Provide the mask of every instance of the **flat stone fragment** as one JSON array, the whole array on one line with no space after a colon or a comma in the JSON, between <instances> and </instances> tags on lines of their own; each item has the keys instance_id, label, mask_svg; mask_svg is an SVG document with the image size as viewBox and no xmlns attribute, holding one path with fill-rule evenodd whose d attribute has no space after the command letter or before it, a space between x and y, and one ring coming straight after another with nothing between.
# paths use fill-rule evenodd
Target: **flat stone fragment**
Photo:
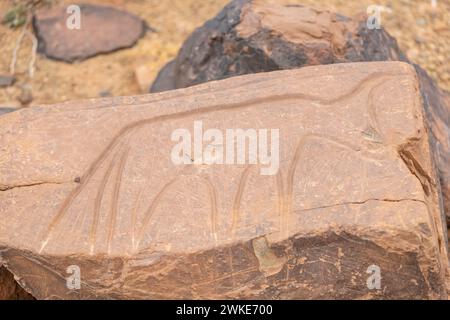
<instances>
[{"instance_id":1,"label":"flat stone fragment","mask_svg":"<svg viewBox=\"0 0 450 320\"><path fill-rule=\"evenodd\" d=\"M12 86L15 82L16 80L15 76L12 75L0 74L0 87L5 87Z\"/></svg>"},{"instance_id":2,"label":"flat stone fragment","mask_svg":"<svg viewBox=\"0 0 450 320\"><path fill-rule=\"evenodd\" d=\"M151 88L151 93L187 87L208 81L224 79L232 76L277 70L292 69L311 65L366 61L409 61L399 48L395 39L388 34L383 28L371 30L367 28L367 16L349 18L333 12L318 10L307 6L293 5L269 4L261 1L233 0L215 17L194 31L186 40L176 58L167 64L159 73ZM450 227L450 94L442 91L423 69L415 65L420 81L420 88L424 101L427 118L431 132L431 146L438 168L440 183L444 199L444 206Z\"/></svg>"},{"instance_id":3,"label":"flat stone fragment","mask_svg":"<svg viewBox=\"0 0 450 320\"><path fill-rule=\"evenodd\" d=\"M5 114L11 112L13 112L19 109L15 108L9 107L4 107L0 106L0 115Z\"/></svg>"},{"instance_id":4,"label":"flat stone fragment","mask_svg":"<svg viewBox=\"0 0 450 320\"><path fill-rule=\"evenodd\" d=\"M438 181L430 151L429 134L416 72L411 65L399 62L373 62L306 67L301 69L248 75L157 94L81 101L52 106L32 107L0 116L0 260L37 299L123 298L144 299L312 299L316 298L377 299L446 299L448 272L446 233ZM199 122L205 134L233 129L278 131L280 140L271 135L270 149L279 140L279 167L269 176L260 173L270 165L259 154L257 163L229 164L203 164L198 154L176 153L184 159L183 164L174 164L172 156L179 141L172 138L185 130L196 137ZM82 288L74 290L67 287L68 270L78 270ZM369 279L374 271L382 277L379 287ZM230 142L214 140L215 146L228 147ZM204 152L214 143L209 140L199 149Z\"/></svg>"},{"instance_id":5,"label":"flat stone fragment","mask_svg":"<svg viewBox=\"0 0 450 320\"><path fill-rule=\"evenodd\" d=\"M80 61L99 54L112 52L121 49L133 46L145 33L145 22L138 17L129 13L112 7L86 4L78 4L80 11L79 28L76 27L75 13L65 7L58 7L42 9L36 13L33 19L34 30L39 41L39 51L50 58L67 62Z\"/></svg>"}]
</instances>

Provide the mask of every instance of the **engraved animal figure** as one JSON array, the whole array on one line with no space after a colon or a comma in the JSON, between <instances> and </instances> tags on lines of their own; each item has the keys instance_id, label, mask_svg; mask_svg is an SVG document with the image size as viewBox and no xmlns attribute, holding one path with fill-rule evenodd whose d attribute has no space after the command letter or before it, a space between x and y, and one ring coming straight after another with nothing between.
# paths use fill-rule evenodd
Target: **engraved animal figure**
<instances>
[{"instance_id":1,"label":"engraved animal figure","mask_svg":"<svg viewBox=\"0 0 450 320\"><path fill-rule=\"evenodd\" d=\"M90 254L95 254L98 241L106 241L107 252L110 253L113 240L116 236L118 217L121 213L120 208L120 198L124 186L122 182L125 171L130 162L130 141L135 140L140 129L157 126L161 123L211 114L220 111L244 110L250 108L256 108L263 103L280 103L284 101L301 101L312 102L324 106L333 106L363 92L369 87L367 102L368 126L380 140L384 137L380 130L373 102L373 90L384 83L389 78L397 75L386 73L370 74L347 92L331 99L302 94L272 95L224 105L220 104L194 110L188 110L141 120L133 122L120 129L115 136L92 163L82 176L78 185L74 188L63 202L42 236L41 253L54 237L65 217L79 198L81 193L92 185L96 185L96 193L92 202L86 204L86 214L92 222L89 230L88 245ZM338 141L335 137L306 133L297 138L298 143L288 168L281 169L275 180L278 203L279 231L286 235L289 233L289 216L293 214L292 203L294 180L295 173L307 143L318 139L342 148L359 152L359 149L344 141ZM130 215L132 228L127 236L133 252L137 253L143 249L142 245L157 208L161 204L161 199L167 195L183 177L177 177L168 181L158 190L150 190L141 189L133 197L134 206ZM199 175L196 181L205 186L210 205L209 233L214 244L220 239L219 228L221 224L219 210L221 201L221 195L218 191L216 186L208 175ZM227 237L233 239L241 223L241 214L240 209L243 193L246 187L251 167L247 166L242 171L239 178L229 214L230 226ZM98 234L102 208L106 208L109 215L106 219L107 235L105 240L98 240ZM148 205L142 205L142 195L149 192L154 195ZM142 220L138 218L141 212L144 212ZM146 179L152 179L150 173ZM170 157L169 149L166 157Z\"/></svg>"}]
</instances>

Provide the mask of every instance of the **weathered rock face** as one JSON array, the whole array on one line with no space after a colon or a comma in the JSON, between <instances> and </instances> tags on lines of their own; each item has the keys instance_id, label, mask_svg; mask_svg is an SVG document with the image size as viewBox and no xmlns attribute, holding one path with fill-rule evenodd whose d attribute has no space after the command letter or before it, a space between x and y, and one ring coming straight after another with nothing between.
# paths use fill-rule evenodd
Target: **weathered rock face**
<instances>
[{"instance_id":1,"label":"weathered rock face","mask_svg":"<svg viewBox=\"0 0 450 320\"><path fill-rule=\"evenodd\" d=\"M93 100L48 107L32 107L0 117L0 247L1 260L36 298L85 298L256 298L269 299L290 298L447 298L445 282L448 267L445 228L437 177L430 154L429 139L416 73L408 63L379 62L322 66L244 76L154 95ZM220 164L220 151L228 150L224 156L236 160L229 152L236 147L234 139L218 139L229 129L248 129L248 145L239 149L250 152L243 163ZM67 267L80 267L81 290L71 290L66 287ZM201 136L199 124L206 136L202 146L187 142L183 151L179 149L179 134L189 132L193 140ZM377 267L381 277L380 289L367 287L368 279ZM259 149L256 163L250 164L251 144ZM269 166L276 169L266 176L260 173ZM183 164L175 165L173 155L182 158ZM216 151L212 165L207 153ZM272 150L268 160L264 149Z\"/></svg>"},{"instance_id":2,"label":"weathered rock face","mask_svg":"<svg viewBox=\"0 0 450 320\"><path fill-rule=\"evenodd\" d=\"M51 9L42 9L34 16L33 23L36 35L39 41L39 51L44 54L49 58L71 62L78 60L83 60L98 54L111 52L120 49L130 47L136 43L145 33L145 23L139 18L129 13L111 7L85 4L79 4L80 12L80 28L72 28L75 23L74 12L67 13L67 7L58 7ZM69 23L70 28L66 26Z\"/></svg>"},{"instance_id":3,"label":"weathered rock face","mask_svg":"<svg viewBox=\"0 0 450 320\"><path fill-rule=\"evenodd\" d=\"M277 70L298 68L311 65L347 62L393 60L408 61L399 48L394 38L382 29L368 30L365 19L352 19L326 11L320 11L307 7L295 5L281 5L263 4L259 1L237 0L232 2L217 16L198 29L187 39L176 58L162 69L151 88L151 92L156 92L187 87L208 81L223 79L231 76ZM433 155L436 159L443 193L445 210L450 220L450 98L445 102L445 95L420 67L415 66L419 75L421 91L426 102L426 111L432 134L432 147Z\"/></svg>"},{"instance_id":4,"label":"weathered rock face","mask_svg":"<svg viewBox=\"0 0 450 320\"><path fill-rule=\"evenodd\" d=\"M446 212L448 225L450 228L450 93L445 92L439 88L436 84L427 74L423 69L416 65L414 66L419 76L420 89L425 106L426 118L429 123L432 151L438 170L443 198L444 211Z\"/></svg>"},{"instance_id":5,"label":"weathered rock face","mask_svg":"<svg viewBox=\"0 0 450 320\"><path fill-rule=\"evenodd\" d=\"M25 291L14 279L13 275L4 267L0 265L0 300L31 300L34 298L30 294Z\"/></svg>"}]
</instances>

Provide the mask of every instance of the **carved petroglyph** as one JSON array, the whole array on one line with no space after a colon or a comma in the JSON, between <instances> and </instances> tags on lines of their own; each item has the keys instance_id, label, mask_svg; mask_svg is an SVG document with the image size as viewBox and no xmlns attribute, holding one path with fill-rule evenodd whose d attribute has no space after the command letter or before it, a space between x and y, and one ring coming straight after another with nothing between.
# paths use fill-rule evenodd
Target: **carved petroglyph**
<instances>
[{"instance_id":1,"label":"carved petroglyph","mask_svg":"<svg viewBox=\"0 0 450 320\"><path fill-rule=\"evenodd\" d=\"M139 232L138 231L138 236L137 241L134 247L134 250L137 250L139 247L139 245L142 240L144 236L145 231L150 221L159 202L165 193L169 190L170 186L174 184L177 180L178 179L173 179L164 186L156 195L154 199L151 203L146 212L142 226Z\"/></svg>"},{"instance_id":2,"label":"carved petroglyph","mask_svg":"<svg viewBox=\"0 0 450 320\"><path fill-rule=\"evenodd\" d=\"M92 255L94 253L96 237L97 229L99 218L100 212L100 208L106 185L113 169L115 164L115 156L109 165L102 180L98 189L97 195L95 200L94 213L94 217L90 233L90 251Z\"/></svg>"},{"instance_id":3,"label":"carved petroglyph","mask_svg":"<svg viewBox=\"0 0 450 320\"><path fill-rule=\"evenodd\" d=\"M234 198L233 206L232 211L232 222L231 233L232 237L234 237L239 224L240 210L241 203L244 190L245 187L247 183L248 176L250 172L251 166L247 166L247 168L242 172L238 186L238 188Z\"/></svg>"},{"instance_id":4,"label":"carved petroglyph","mask_svg":"<svg viewBox=\"0 0 450 320\"><path fill-rule=\"evenodd\" d=\"M235 299L373 298L446 298L444 270L448 270L446 248L438 224L442 221L441 200L428 142L429 132L414 70L406 64L389 62L328 65L231 78L177 91L127 99L131 104L122 104L118 98L116 107L103 109L98 99L64 105L26 109L0 119L0 143L6 155L0 162L0 258L37 298L176 299ZM205 128L254 130L279 129L279 172L269 176L259 174L264 163L213 164L193 162L174 165L170 156L172 132L179 128L191 128L194 121L203 121ZM372 263L384 270L386 290L376 296L368 296L365 271ZM52 270L64 275L67 266L80 266L82 281L80 290L67 290L65 278L56 277ZM20 258L23 253L38 259L33 262ZM39 266L40 259L49 266L49 270ZM97 107L89 111L79 111L86 107Z\"/></svg>"},{"instance_id":5,"label":"carved petroglyph","mask_svg":"<svg viewBox=\"0 0 450 320\"><path fill-rule=\"evenodd\" d=\"M211 181L208 177L204 177L203 179L205 180L208 187L208 192L210 197L211 213L211 232L213 236L215 241L217 242L218 234L217 236L218 220L218 209L217 202L218 197L216 189Z\"/></svg>"},{"instance_id":6,"label":"carved petroglyph","mask_svg":"<svg viewBox=\"0 0 450 320\"><path fill-rule=\"evenodd\" d=\"M107 234L107 250L109 254L115 234L117 216L121 213L119 209L121 190L123 186L122 179L131 150L129 144L134 138L139 129L165 122L202 116L215 112L249 108L268 103L278 103L291 100L313 103L319 106L332 106L345 101L364 92L369 91L366 98L368 126L377 137L382 139L383 135L380 130L375 107L373 102L375 89L385 83L387 79L402 75L383 72L369 74L347 92L334 98L327 99L317 96L302 94L294 94L272 95L236 103L214 105L209 107L158 116L133 122L122 128L109 143L80 179L80 183L73 189L64 201L56 215L52 218L47 229L43 235L40 253L44 250L54 235L56 230L82 191L92 183L97 183L97 193L93 204L91 225L89 235L90 254L95 254L100 213L102 209L109 205L105 202L107 187L112 180L112 200L109 206L110 210ZM310 141L316 139L322 140L357 153L363 159L373 161L376 157L334 137L329 137L305 132L299 139L296 149L288 167L285 172L287 177L283 177L283 167L277 175L275 183L279 223L279 231L285 236L289 234L289 216L293 214L292 204L294 180L296 169L300 162L305 145ZM148 194L149 190L142 189L137 196L135 206L130 216L132 227L130 231L130 245L135 253L139 251L151 220L158 205L164 195L168 193L178 179L173 179L165 184L156 194L146 208L142 222L138 218L145 204L141 203L143 192ZM233 239L240 226L240 207L243 193L246 187L251 165L243 169L236 190L229 217L230 221L229 238ZM210 221L211 235L215 242L220 236L218 227L221 223L218 218L222 216L218 210L218 204L220 195L208 175L201 179L208 190L211 207ZM103 172L102 178L95 177ZM170 149L166 154L170 158Z\"/></svg>"}]
</instances>

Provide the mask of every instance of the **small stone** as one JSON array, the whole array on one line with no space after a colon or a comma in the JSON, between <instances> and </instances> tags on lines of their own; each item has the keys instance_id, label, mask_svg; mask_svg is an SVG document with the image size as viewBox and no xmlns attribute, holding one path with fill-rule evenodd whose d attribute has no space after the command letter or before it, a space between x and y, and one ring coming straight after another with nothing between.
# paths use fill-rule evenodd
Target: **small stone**
<instances>
[{"instance_id":1,"label":"small stone","mask_svg":"<svg viewBox=\"0 0 450 320\"><path fill-rule=\"evenodd\" d=\"M18 110L17 108L8 107L4 107L0 106L0 115L12 112Z\"/></svg>"},{"instance_id":2,"label":"small stone","mask_svg":"<svg viewBox=\"0 0 450 320\"><path fill-rule=\"evenodd\" d=\"M415 38L415 42L418 44L422 44L424 42L424 38L418 35L416 35Z\"/></svg>"},{"instance_id":3,"label":"small stone","mask_svg":"<svg viewBox=\"0 0 450 320\"><path fill-rule=\"evenodd\" d=\"M416 24L419 26L425 26L427 23L425 19L423 18L420 18L416 19Z\"/></svg>"},{"instance_id":4,"label":"small stone","mask_svg":"<svg viewBox=\"0 0 450 320\"><path fill-rule=\"evenodd\" d=\"M16 79L15 76L6 74L0 74L0 87L7 87L11 86L15 83Z\"/></svg>"},{"instance_id":5,"label":"small stone","mask_svg":"<svg viewBox=\"0 0 450 320\"><path fill-rule=\"evenodd\" d=\"M33 96L30 88L24 86L24 87L21 88L21 91L17 99L23 107L24 106L28 106L33 100Z\"/></svg>"},{"instance_id":6,"label":"small stone","mask_svg":"<svg viewBox=\"0 0 450 320\"><path fill-rule=\"evenodd\" d=\"M98 95L101 97L111 97L112 95L112 93L108 90L104 90L100 91Z\"/></svg>"},{"instance_id":7,"label":"small stone","mask_svg":"<svg viewBox=\"0 0 450 320\"><path fill-rule=\"evenodd\" d=\"M16 116L0 117L0 244L1 260L31 294L39 299L235 299L446 299L447 237L438 178L430 151L431 131L425 118L426 102L421 97L416 71L410 64L399 62L362 62L325 65L249 75L201 84L193 88L131 98L110 98L74 102L69 106L59 105L18 111ZM173 150L181 144L172 139L173 133L183 128L196 141L194 127L200 118L204 130L214 129L215 142L230 129L255 130L257 137L252 149L270 134L264 158L271 154L269 163L238 163L199 165L188 162L173 163ZM68 290L67 269L73 266L79 267L82 286L77 290ZM382 290L374 290L367 285L373 271L370 266L379 267ZM54 183L72 175L79 172L80 183ZM186 156L192 145L185 133L183 152ZM224 150L235 150L233 142L222 138ZM203 152L213 144L205 140L198 145ZM260 170L269 166L277 169L263 176ZM274 140L271 127L279 129L279 138Z\"/></svg>"},{"instance_id":8,"label":"small stone","mask_svg":"<svg viewBox=\"0 0 450 320\"><path fill-rule=\"evenodd\" d=\"M106 53L133 46L145 33L145 22L138 17L128 12L117 9L113 7L85 4L79 4L81 15L79 29L75 28L68 28L66 24L69 15L66 12L66 7L57 7L49 9L42 9L37 12L34 17L34 27L39 43L39 51L48 57L54 59L69 62L86 59L102 53Z\"/></svg>"}]
</instances>

